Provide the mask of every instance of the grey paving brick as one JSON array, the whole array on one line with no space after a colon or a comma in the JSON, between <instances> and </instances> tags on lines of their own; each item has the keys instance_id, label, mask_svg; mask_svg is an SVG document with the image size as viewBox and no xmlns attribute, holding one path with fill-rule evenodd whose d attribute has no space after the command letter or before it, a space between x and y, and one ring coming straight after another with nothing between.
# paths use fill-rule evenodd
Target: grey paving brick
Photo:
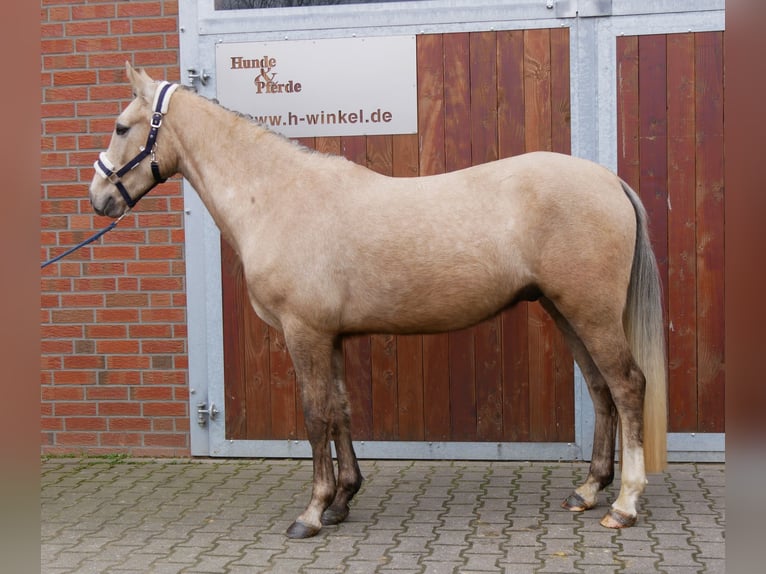
<instances>
[{"instance_id":1,"label":"grey paving brick","mask_svg":"<svg viewBox=\"0 0 766 574\"><path fill-rule=\"evenodd\" d=\"M405 573L566 572L596 574L603 572L725 572L725 465L673 464L666 473L654 476L639 507L639 524L621 531L604 530L598 523L619 489L619 480L600 496L600 508L577 514L559 508L559 503L587 474L587 463L568 463L412 461L361 461L366 479L346 523L326 528L311 540L289 541L283 533L310 497L311 462L302 460L124 461L117 463L87 460L50 459L43 461L41 480L41 570L47 574L118 573L279 573L376 572Z\"/></svg>"}]
</instances>

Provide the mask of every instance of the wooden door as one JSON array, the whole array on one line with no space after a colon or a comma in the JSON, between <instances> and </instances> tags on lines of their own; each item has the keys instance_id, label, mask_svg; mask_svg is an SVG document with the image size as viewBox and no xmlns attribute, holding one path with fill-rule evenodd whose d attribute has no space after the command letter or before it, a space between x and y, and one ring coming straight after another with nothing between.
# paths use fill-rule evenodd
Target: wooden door
<instances>
[{"instance_id":1,"label":"wooden door","mask_svg":"<svg viewBox=\"0 0 766 574\"><path fill-rule=\"evenodd\" d=\"M649 211L651 236L662 274L667 330L669 386L669 431L674 432L724 432L724 206L724 128L723 105L724 98L723 31L662 35L628 36L617 38L618 134L618 172L638 192Z\"/></svg>"},{"instance_id":2,"label":"wooden door","mask_svg":"<svg viewBox=\"0 0 766 574\"><path fill-rule=\"evenodd\" d=\"M347 383L352 405L352 427L355 440L450 441L574 441L573 361L561 337L539 304L523 304L473 328L447 334L424 336L355 336L344 343ZM341 155L381 173L397 177L438 174L533 150L570 151L569 29L532 30L421 35L417 37L418 133L413 135L336 137L300 140L305 145L324 152ZM305 437L298 389L283 337L258 319L248 304L240 263L228 245L222 244L223 311L226 439L289 439Z\"/></svg>"}]
</instances>

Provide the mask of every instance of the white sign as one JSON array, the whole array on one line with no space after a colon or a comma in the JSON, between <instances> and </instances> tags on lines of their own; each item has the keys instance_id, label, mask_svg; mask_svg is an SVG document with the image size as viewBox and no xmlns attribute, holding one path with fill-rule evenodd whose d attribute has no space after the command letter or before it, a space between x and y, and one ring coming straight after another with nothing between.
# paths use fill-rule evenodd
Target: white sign
<instances>
[{"instance_id":1,"label":"white sign","mask_svg":"<svg viewBox=\"0 0 766 574\"><path fill-rule=\"evenodd\" d=\"M257 121L289 137L417 133L417 117L416 47L414 36L389 37L329 39L273 42L222 43L216 45L217 99L226 107L251 116Z\"/></svg>"}]
</instances>

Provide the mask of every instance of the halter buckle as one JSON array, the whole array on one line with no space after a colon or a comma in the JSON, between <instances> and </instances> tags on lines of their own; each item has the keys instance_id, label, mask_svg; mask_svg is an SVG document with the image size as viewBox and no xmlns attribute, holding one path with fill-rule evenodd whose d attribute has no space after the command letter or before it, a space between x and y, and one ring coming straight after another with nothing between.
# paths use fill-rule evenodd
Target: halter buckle
<instances>
[{"instance_id":1,"label":"halter buckle","mask_svg":"<svg viewBox=\"0 0 766 574\"><path fill-rule=\"evenodd\" d=\"M161 126L163 118L163 114L160 112L155 112L152 116L150 123L150 127L157 129Z\"/></svg>"}]
</instances>

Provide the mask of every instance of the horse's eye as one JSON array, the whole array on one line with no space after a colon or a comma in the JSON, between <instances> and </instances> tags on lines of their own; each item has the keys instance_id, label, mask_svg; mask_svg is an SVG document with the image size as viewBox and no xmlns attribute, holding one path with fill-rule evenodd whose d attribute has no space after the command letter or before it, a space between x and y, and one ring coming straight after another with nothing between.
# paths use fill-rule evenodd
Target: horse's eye
<instances>
[{"instance_id":1,"label":"horse's eye","mask_svg":"<svg viewBox=\"0 0 766 574\"><path fill-rule=\"evenodd\" d=\"M127 126L120 124L116 124L115 131L118 136L122 136L126 134L129 130L130 128Z\"/></svg>"}]
</instances>

